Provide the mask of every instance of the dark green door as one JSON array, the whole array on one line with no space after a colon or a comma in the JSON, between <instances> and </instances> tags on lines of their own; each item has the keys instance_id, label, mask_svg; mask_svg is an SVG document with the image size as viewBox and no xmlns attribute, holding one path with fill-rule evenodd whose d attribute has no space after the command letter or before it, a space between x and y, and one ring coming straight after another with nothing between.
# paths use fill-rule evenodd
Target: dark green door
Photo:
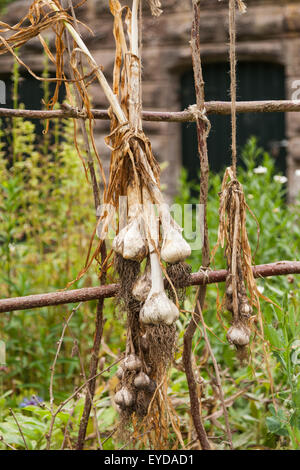
<instances>
[{"instance_id":1,"label":"dark green door","mask_svg":"<svg viewBox=\"0 0 300 470\"><path fill-rule=\"evenodd\" d=\"M44 109L44 105L41 103L44 96L43 83L37 80L28 73L24 73L20 78L18 84L18 101L24 105L25 109L32 110L37 110ZM5 83L6 93L6 103L0 105L3 108L13 108L13 83L12 76L8 74L0 74L0 79ZM32 121L35 125L37 141L41 141L44 138L43 133L45 126L45 121L34 119ZM3 121L3 128L8 129L10 128L10 118L2 118L0 121ZM54 95L55 86L55 82L49 82L49 89L50 97ZM64 86L62 85L59 92L59 102L61 103L65 96ZM8 130L4 144L9 145L9 132ZM53 125L53 121L50 121L50 129ZM38 73L40 76L42 73ZM52 79L53 75L51 75Z\"/></svg>"},{"instance_id":2,"label":"dark green door","mask_svg":"<svg viewBox=\"0 0 300 470\"><path fill-rule=\"evenodd\" d=\"M249 113L237 115L237 140L239 151L250 136L256 136L259 144L275 158L277 169L285 172L285 120L284 113ZM238 81L237 101L271 100L285 99L284 68L277 64L261 62L240 62L237 67ZM208 148L211 171L219 171L230 164L231 127L230 116L209 115L212 127L208 142ZM206 101L214 100L229 101L230 97L229 91L230 87L229 67L227 63L204 64L203 71L205 83L205 89ZM182 146L183 164L188 170L190 178L195 178L195 172L199 167L197 144L196 127L194 123L189 123L182 126ZM193 73L190 71L182 76L181 85L181 100L183 109L195 102Z\"/></svg>"}]
</instances>

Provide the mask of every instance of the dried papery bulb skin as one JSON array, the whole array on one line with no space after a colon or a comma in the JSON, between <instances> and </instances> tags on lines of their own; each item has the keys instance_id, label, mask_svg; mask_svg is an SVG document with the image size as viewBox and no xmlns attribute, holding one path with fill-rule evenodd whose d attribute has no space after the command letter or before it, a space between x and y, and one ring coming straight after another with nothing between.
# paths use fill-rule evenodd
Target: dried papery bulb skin
<instances>
[{"instance_id":1,"label":"dried papery bulb skin","mask_svg":"<svg viewBox=\"0 0 300 470\"><path fill-rule=\"evenodd\" d=\"M140 315L140 319L142 323L147 324L158 324L163 323L167 325L172 325L179 317L179 311L175 304L168 298L164 291L157 293L150 293L141 310Z\"/></svg>"},{"instance_id":2,"label":"dried papery bulb skin","mask_svg":"<svg viewBox=\"0 0 300 470\"><path fill-rule=\"evenodd\" d=\"M119 233L115 238L113 242L112 247L115 252L119 254L125 259L132 260L140 262L144 259L147 254L147 247L145 242L145 238L143 234L142 225L142 220L140 217L135 219L122 229Z\"/></svg>"},{"instance_id":3,"label":"dried papery bulb skin","mask_svg":"<svg viewBox=\"0 0 300 470\"><path fill-rule=\"evenodd\" d=\"M147 352L149 349L149 343L147 337L147 336L145 333L144 335L140 337L140 346L143 352Z\"/></svg>"},{"instance_id":4,"label":"dried papery bulb skin","mask_svg":"<svg viewBox=\"0 0 300 470\"><path fill-rule=\"evenodd\" d=\"M124 375L124 371L123 367L120 366L117 370L116 374L117 378L121 381L123 379Z\"/></svg>"},{"instance_id":5,"label":"dried papery bulb skin","mask_svg":"<svg viewBox=\"0 0 300 470\"><path fill-rule=\"evenodd\" d=\"M161 251L161 258L166 262L172 264L183 261L191 255L191 249L189 245L184 239L182 235L180 230L177 229L170 226L164 230L163 241Z\"/></svg>"},{"instance_id":6,"label":"dried papery bulb skin","mask_svg":"<svg viewBox=\"0 0 300 470\"><path fill-rule=\"evenodd\" d=\"M249 344L250 340L250 329L243 325L232 325L229 329L226 336L229 343L238 346L245 346Z\"/></svg>"},{"instance_id":7,"label":"dried papery bulb skin","mask_svg":"<svg viewBox=\"0 0 300 470\"><path fill-rule=\"evenodd\" d=\"M118 413L121 414L122 412L122 408L117 404L115 404L115 407Z\"/></svg>"},{"instance_id":8,"label":"dried papery bulb skin","mask_svg":"<svg viewBox=\"0 0 300 470\"><path fill-rule=\"evenodd\" d=\"M138 389L144 389L149 387L151 381L148 375L141 371L135 378L134 381L134 386Z\"/></svg>"},{"instance_id":9,"label":"dried papery bulb skin","mask_svg":"<svg viewBox=\"0 0 300 470\"><path fill-rule=\"evenodd\" d=\"M133 394L129 391L127 387L122 387L115 395L114 400L117 405L118 405L122 408L126 408L131 407L134 403L134 398Z\"/></svg>"},{"instance_id":10,"label":"dried papery bulb skin","mask_svg":"<svg viewBox=\"0 0 300 470\"><path fill-rule=\"evenodd\" d=\"M227 285L226 290L226 294L227 296L231 296L232 298L233 292L232 284L231 283Z\"/></svg>"},{"instance_id":11,"label":"dried papery bulb skin","mask_svg":"<svg viewBox=\"0 0 300 470\"><path fill-rule=\"evenodd\" d=\"M239 313L243 316L248 318L252 313L253 311L252 307L249 304L247 300L243 302L242 302L239 307Z\"/></svg>"},{"instance_id":12,"label":"dried papery bulb skin","mask_svg":"<svg viewBox=\"0 0 300 470\"><path fill-rule=\"evenodd\" d=\"M225 305L225 306L228 311L233 312L233 306L232 297L230 297L226 296Z\"/></svg>"},{"instance_id":13,"label":"dried papery bulb skin","mask_svg":"<svg viewBox=\"0 0 300 470\"><path fill-rule=\"evenodd\" d=\"M147 391L152 394L154 393L157 387L157 385L155 381L151 380L150 379L150 383L148 387L147 386Z\"/></svg>"},{"instance_id":14,"label":"dried papery bulb skin","mask_svg":"<svg viewBox=\"0 0 300 470\"><path fill-rule=\"evenodd\" d=\"M151 278L150 265L147 265L147 267L142 275L140 275L134 284L132 291L132 294L134 298L140 302L144 302L146 299L150 291L151 287Z\"/></svg>"},{"instance_id":15,"label":"dried papery bulb skin","mask_svg":"<svg viewBox=\"0 0 300 470\"><path fill-rule=\"evenodd\" d=\"M131 354L125 358L123 362L123 365L124 369L131 371L138 371L141 369L142 365L141 361L135 354Z\"/></svg>"}]
</instances>

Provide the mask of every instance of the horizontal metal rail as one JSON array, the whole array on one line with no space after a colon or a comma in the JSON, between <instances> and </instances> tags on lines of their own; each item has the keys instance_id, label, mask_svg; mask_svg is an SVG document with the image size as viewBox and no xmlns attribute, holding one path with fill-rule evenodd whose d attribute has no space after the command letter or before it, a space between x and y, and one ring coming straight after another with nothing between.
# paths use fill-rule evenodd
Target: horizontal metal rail
<instances>
[{"instance_id":1,"label":"horizontal metal rail","mask_svg":"<svg viewBox=\"0 0 300 470\"><path fill-rule=\"evenodd\" d=\"M14 109L0 108L0 117L22 117L32 119L77 118L87 118L85 111L79 110L68 105L62 104L62 109L49 111L45 110L36 110ZM236 111L239 113L259 113L282 112L296 112L300 111L300 100L271 100L267 101L245 101L236 103ZM157 111L142 111L142 117L144 121L157 122L194 122L196 119L196 113L188 109L186 110L177 112ZM231 115L231 102L213 101L205 103L206 114ZM98 110L91 110L94 119L101 120L109 120L108 110Z\"/></svg>"},{"instance_id":2,"label":"horizontal metal rail","mask_svg":"<svg viewBox=\"0 0 300 470\"><path fill-rule=\"evenodd\" d=\"M49 293L4 299L0 300L0 313L51 306L71 303L82 302L102 298L114 297L118 290L118 284L111 284L97 287L93 287L70 290L65 290ZM254 266L252 267L255 278L260 278L292 274L300 274L300 262L294 261L279 261L279 262ZM209 270L206 272L199 272L191 274L189 282L186 285L192 286L225 282L228 271L224 270L211 271Z\"/></svg>"},{"instance_id":3,"label":"horizontal metal rail","mask_svg":"<svg viewBox=\"0 0 300 470\"><path fill-rule=\"evenodd\" d=\"M118 284L111 284L102 286L54 292L0 300L0 313L72 303L81 302L102 298L114 297L118 289ZM80 118L87 118L86 113L63 103L62 109L49 111L0 108L0 117L22 117L31 119ZM270 100L266 101L236 102L237 113L294 112L300 111L300 100ZM300 262L292 261L280 261L275 263L253 266L254 277L265 277L292 274L300 274ZM144 121L155 122L194 122L197 114L188 109L180 112L148 111L142 111L142 117ZM224 282L227 274L226 270L193 273L190 277L189 285L197 285ZM231 115L231 102L212 101L205 104L207 114ZM109 120L108 110L94 110L91 111L94 119L103 120Z\"/></svg>"}]
</instances>

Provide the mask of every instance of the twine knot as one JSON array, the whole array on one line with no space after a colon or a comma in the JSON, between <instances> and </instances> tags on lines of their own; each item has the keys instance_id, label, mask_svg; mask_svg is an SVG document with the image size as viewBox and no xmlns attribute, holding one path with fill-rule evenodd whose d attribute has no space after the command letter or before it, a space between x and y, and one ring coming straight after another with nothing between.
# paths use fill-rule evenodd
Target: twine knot
<instances>
[{"instance_id":1,"label":"twine knot","mask_svg":"<svg viewBox=\"0 0 300 470\"><path fill-rule=\"evenodd\" d=\"M206 285L209 281L209 272L213 271L212 270L210 267L206 267L200 266L199 271L197 271L204 275L206 282L205 281Z\"/></svg>"},{"instance_id":2,"label":"twine knot","mask_svg":"<svg viewBox=\"0 0 300 470\"><path fill-rule=\"evenodd\" d=\"M188 111L192 114L195 121L200 120L201 120L205 123L206 127L205 137L207 138L210 132L211 128L211 124L207 116L206 108L204 107L201 109L195 104L188 106Z\"/></svg>"},{"instance_id":3,"label":"twine knot","mask_svg":"<svg viewBox=\"0 0 300 470\"><path fill-rule=\"evenodd\" d=\"M238 8L241 13L245 13L247 10L246 3L245 5L244 0L237 0L237 4Z\"/></svg>"}]
</instances>

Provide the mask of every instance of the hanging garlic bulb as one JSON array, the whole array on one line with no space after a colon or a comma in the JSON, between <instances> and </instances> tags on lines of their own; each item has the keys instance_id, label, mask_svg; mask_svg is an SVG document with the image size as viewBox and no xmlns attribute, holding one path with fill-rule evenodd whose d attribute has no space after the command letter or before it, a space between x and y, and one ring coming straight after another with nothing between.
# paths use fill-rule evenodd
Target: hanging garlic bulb
<instances>
[{"instance_id":1,"label":"hanging garlic bulb","mask_svg":"<svg viewBox=\"0 0 300 470\"><path fill-rule=\"evenodd\" d=\"M249 299L245 299L245 301L241 303L239 307L239 311L241 315L246 317L250 317L250 316L253 311L252 307L249 305L248 300Z\"/></svg>"},{"instance_id":2,"label":"hanging garlic bulb","mask_svg":"<svg viewBox=\"0 0 300 470\"><path fill-rule=\"evenodd\" d=\"M121 407L122 408L126 408L132 406L134 402L134 398L133 394L129 391L127 387L124 386L116 393L114 399L115 403Z\"/></svg>"},{"instance_id":3,"label":"hanging garlic bulb","mask_svg":"<svg viewBox=\"0 0 300 470\"><path fill-rule=\"evenodd\" d=\"M161 256L164 261L171 264L184 261L191 253L191 249L189 245L185 240L182 235L182 230L178 224L174 220L170 215L169 208L167 204L161 204L159 207L160 218L163 232L163 239L161 251Z\"/></svg>"},{"instance_id":4,"label":"hanging garlic bulb","mask_svg":"<svg viewBox=\"0 0 300 470\"><path fill-rule=\"evenodd\" d=\"M169 227L169 229L164 231L164 235L163 240L161 251L161 256L164 261L171 264L184 261L188 257L189 257L191 253L191 249L189 245L182 236L181 232L174 228Z\"/></svg>"},{"instance_id":5,"label":"hanging garlic bulb","mask_svg":"<svg viewBox=\"0 0 300 470\"><path fill-rule=\"evenodd\" d=\"M123 228L120 231L113 241L112 247L115 252L119 254L125 259L141 262L147 254L147 245L144 230L144 223L141 211L141 207L139 200L138 192L134 184L129 184L127 191L128 213L128 224Z\"/></svg>"},{"instance_id":6,"label":"hanging garlic bulb","mask_svg":"<svg viewBox=\"0 0 300 470\"><path fill-rule=\"evenodd\" d=\"M232 325L229 329L226 336L229 343L238 346L245 346L249 344L250 338L250 330L246 326L238 325Z\"/></svg>"},{"instance_id":7,"label":"hanging garlic bulb","mask_svg":"<svg viewBox=\"0 0 300 470\"><path fill-rule=\"evenodd\" d=\"M150 384L151 381L148 375L143 372L140 372L135 378L134 382L134 386L138 389L148 388Z\"/></svg>"},{"instance_id":8,"label":"hanging garlic bulb","mask_svg":"<svg viewBox=\"0 0 300 470\"><path fill-rule=\"evenodd\" d=\"M168 298L164 290L163 278L161 268L158 256L156 252L150 253L152 287L144 304L140 312L140 320L145 324L158 324L163 323L167 325L173 324L179 317L179 311L175 304Z\"/></svg>"},{"instance_id":9,"label":"hanging garlic bulb","mask_svg":"<svg viewBox=\"0 0 300 470\"><path fill-rule=\"evenodd\" d=\"M141 369L142 365L141 361L135 354L131 354L125 358L123 362L123 368L124 368L130 371L137 371Z\"/></svg>"},{"instance_id":10,"label":"hanging garlic bulb","mask_svg":"<svg viewBox=\"0 0 300 470\"><path fill-rule=\"evenodd\" d=\"M141 302L145 301L148 295L151 288L151 274L150 263L147 262L147 264L144 273L139 276L133 286L132 293L133 297L137 300Z\"/></svg>"},{"instance_id":11,"label":"hanging garlic bulb","mask_svg":"<svg viewBox=\"0 0 300 470\"><path fill-rule=\"evenodd\" d=\"M134 260L139 262L143 260L147 253L147 249L141 228L142 221L141 216L131 222L127 226L123 228L115 238L113 242L112 247L115 252L119 254L125 259Z\"/></svg>"},{"instance_id":12,"label":"hanging garlic bulb","mask_svg":"<svg viewBox=\"0 0 300 470\"><path fill-rule=\"evenodd\" d=\"M158 324L163 323L167 325L173 324L179 317L179 312L176 306L167 296L163 290L161 293L156 293L149 295L140 313L140 320L145 324Z\"/></svg>"}]
</instances>

